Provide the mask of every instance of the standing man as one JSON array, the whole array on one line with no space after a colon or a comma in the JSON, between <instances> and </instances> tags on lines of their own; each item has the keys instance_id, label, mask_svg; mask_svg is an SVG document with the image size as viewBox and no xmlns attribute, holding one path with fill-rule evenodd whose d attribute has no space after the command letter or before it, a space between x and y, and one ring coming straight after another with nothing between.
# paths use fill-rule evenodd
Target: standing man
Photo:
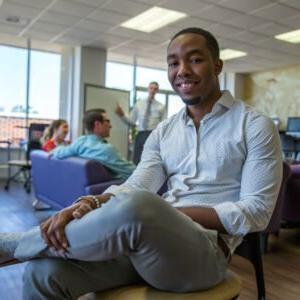
<instances>
[{"instance_id":1,"label":"standing man","mask_svg":"<svg viewBox=\"0 0 300 300\"><path fill-rule=\"evenodd\" d=\"M153 81L149 83L148 90L148 95L147 99L138 101L132 110L129 117L125 115L124 111L120 105L117 105L115 112L124 122L130 126L137 126L138 133L135 139L134 150L134 155L133 160L136 165L140 162L141 156L145 142L150 134L156 127L166 116L166 107L156 100L155 101L155 96L159 89L158 83Z\"/></svg>"},{"instance_id":2,"label":"standing man","mask_svg":"<svg viewBox=\"0 0 300 300\"><path fill-rule=\"evenodd\" d=\"M231 255L248 232L261 231L267 226L273 211L280 187L282 172L281 150L278 132L271 120L257 112L240 100L235 100L229 92L220 90L218 76L222 69L218 43L212 34L200 28L186 28L172 38L167 50L168 76L172 86L187 106L181 111L159 124L147 140L141 161L137 168L124 184L108 188L102 195L81 197L74 205L64 209L38 227L26 233L8 237L0 233L0 258L14 257L24 260L36 257L51 257L33 260L28 265L24 277L24 295L26 300L37 299L75 299L82 294L145 281L155 288L166 291L187 292L210 288L224 280ZM155 194L167 178L168 190L161 198Z\"/></svg>"}]
</instances>

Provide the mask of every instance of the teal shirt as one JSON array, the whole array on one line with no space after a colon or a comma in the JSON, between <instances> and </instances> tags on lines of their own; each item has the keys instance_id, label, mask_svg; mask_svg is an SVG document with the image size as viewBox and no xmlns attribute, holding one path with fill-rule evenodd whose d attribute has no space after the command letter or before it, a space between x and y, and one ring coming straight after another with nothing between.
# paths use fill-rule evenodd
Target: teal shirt
<instances>
[{"instance_id":1,"label":"teal shirt","mask_svg":"<svg viewBox=\"0 0 300 300\"><path fill-rule=\"evenodd\" d=\"M88 135L84 135L80 137L71 144L67 146L59 146L53 150L52 154L54 158L61 159L73 156L81 157L83 158L97 160L110 171L115 178L127 179L131 174L134 170L136 166L131 162L128 161L124 158L121 155L114 146L108 143L105 143L103 139L92 134Z\"/></svg>"}]
</instances>

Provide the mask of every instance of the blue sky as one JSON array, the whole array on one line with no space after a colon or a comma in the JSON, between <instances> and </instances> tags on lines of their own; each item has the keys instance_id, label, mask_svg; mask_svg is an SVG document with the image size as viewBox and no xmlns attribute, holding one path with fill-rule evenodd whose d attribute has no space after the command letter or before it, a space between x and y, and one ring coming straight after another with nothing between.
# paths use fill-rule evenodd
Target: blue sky
<instances>
[{"instance_id":1,"label":"blue sky","mask_svg":"<svg viewBox=\"0 0 300 300\"><path fill-rule=\"evenodd\" d=\"M31 51L31 66L30 89L30 106L39 114L31 115L36 117L54 119L59 117L59 99L60 70L61 56L57 54L38 51ZM25 106L26 102L27 53L26 49L4 46L0 46L0 63L1 67L0 72L0 107L4 108L5 112L0 112L0 114L11 115L11 110L14 106L19 105Z\"/></svg>"}]
</instances>

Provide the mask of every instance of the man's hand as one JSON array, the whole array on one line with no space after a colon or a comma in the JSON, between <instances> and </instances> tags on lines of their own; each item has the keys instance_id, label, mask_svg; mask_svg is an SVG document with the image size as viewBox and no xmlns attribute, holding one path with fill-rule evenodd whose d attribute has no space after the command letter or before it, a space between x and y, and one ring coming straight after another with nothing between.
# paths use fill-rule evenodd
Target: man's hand
<instances>
[{"instance_id":1,"label":"man's hand","mask_svg":"<svg viewBox=\"0 0 300 300\"><path fill-rule=\"evenodd\" d=\"M116 106L115 113L120 117L124 117L125 114L123 109L122 108L119 104L118 102L117 104L117 108Z\"/></svg>"},{"instance_id":2,"label":"man's hand","mask_svg":"<svg viewBox=\"0 0 300 300\"><path fill-rule=\"evenodd\" d=\"M65 227L71 220L80 218L92 210L96 208L96 203L89 197L84 198L80 201L71 206L64 209L48 219L40 225L42 237L47 245L51 248L53 248L58 251L66 252L69 245L67 239L65 235ZM104 194L104 195L97 196L101 204L107 202L112 195L110 194Z\"/></svg>"},{"instance_id":3,"label":"man's hand","mask_svg":"<svg viewBox=\"0 0 300 300\"><path fill-rule=\"evenodd\" d=\"M83 196L81 201L78 203L81 203L81 205L79 206L74 210L72 214L74 218L79 219L87 213L92 210L96 208L97 208L96 204L89 196L85 197ZM99 201L100 204L104 203L108 201L112 195L113 194L104 194L102 195L98 195L96 196Z\"/></svg>"},{"instance_id":4,"label":"man's hand","mask_svg":"<svg viewBox=\"0 0 300 300\"><path fill-rule=\"evenodd\" d=\"M73 212L79 204L78 203L59 212L45 221L40 226L42 238L43 238L45 242L49 247L62 252L66 251L68 246L68 242L66 238L64 229L67 224L73 219Z\"/></svg>"}]
</instances>

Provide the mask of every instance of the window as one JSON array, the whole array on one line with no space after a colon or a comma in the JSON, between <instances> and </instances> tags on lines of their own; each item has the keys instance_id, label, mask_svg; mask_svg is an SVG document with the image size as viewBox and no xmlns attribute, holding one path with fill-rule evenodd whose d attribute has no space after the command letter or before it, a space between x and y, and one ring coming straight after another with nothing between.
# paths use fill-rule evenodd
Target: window
<instances>
[{"instance_id":1,"label":"window","mask_svg":"<svg viewBox=\"0 0 300 300\"><path fill-rule=\"evenodd\" d=\"M59 116L60 76L60 70L61 58L60 54L45 52L34 50L31 51L31 56L29 96L29 102L28 107L26 102L27 84L27 64L28 54L27 49L0 45L0 83L1 87L0 94L0 140L7 140L11 141L13 147L21 146L27 137L27 128L30 123L50 123L52 119L57 119ZM25 119L28 111L28 120Z\"/></svg>"},{"instance_id":2,"label":"window","mask_svg":"<svg viewBox=\"0 0 300 300\"><path fill-rule=\"evenodd\" d=\"M168 117L178 112L184 105L182 101L178 96L173 93L171 86L168 81L167 72L163 70L137 66L136 71L136 85L137 89L136 94L136 100L143 99L147 97L148 93L146 90L150 82L157 81L162 91L156 95L156 99L163 104L167 105ZM128 90L132 90L133 80L133 66L119 63L109 62L106 65L106 85L107 87L123 89ZM131 107L133 104L135 99L131 99Z\"/></svg>"},{"instance_id":3,"label":"window","mask_svg":"<svg viewBox=\"0 0 300 300\"><path fill-rule=\"evenodd\" d=\"M30 82L30 99L29 116L32 117L44 119L55 119L59 118L60 94L60 73L61 55L54 53L50 53L39 51L32 51L31 59Z\"/></svg>"},{"instance_id":4,"label":"window","mask_svg":"<svg viewBox=\"0 0 300 300\"><path fill-rule=\"evenodd\" d=\"M111 62L107 62L106 67L106 86L112 88L127 90L127 91L132 90L133 86L133 66L131 65L124 64Z\"/></svg>"},{"instance_id":5,"label":"window","mask_svg":"<svg viewBox=\"0 0 300 300\"><path fill-rule=\"evenodd\" d=\"M26 77L27 51L24 49L5 46L0 46L0 63L1 67L0 72L0 83L1 87L0 92L0 140L10 140L14 145L18 144L24 140L25 134L24 130L26 123L25 117L26 113L25 109L26 101Z\"/></svg>"},{"instance_id":6,"label":"window","mask_svg":"<svg viewBox=\"0 0 300 300\"><path fill-rule=\"evenodd\" d=\"M168 101L168 105L167 116L169 117L180 111L185 105L180 97L176 95L169 95Z\"/></svg>"},{"instance_id":7,"label":"window","mask_svg":"<svg viewBox=\"0 0 300 300\"><path fill-rule=\"evenodd\" d=\"M137 67L136 85L142 87L148 87L149 83L153 81L154 81L158 82L160 89L168 90L172 90L172 88L168 81L167 72L164 70L155 69L144 67Z\"/></svg>"}]
</instances>

